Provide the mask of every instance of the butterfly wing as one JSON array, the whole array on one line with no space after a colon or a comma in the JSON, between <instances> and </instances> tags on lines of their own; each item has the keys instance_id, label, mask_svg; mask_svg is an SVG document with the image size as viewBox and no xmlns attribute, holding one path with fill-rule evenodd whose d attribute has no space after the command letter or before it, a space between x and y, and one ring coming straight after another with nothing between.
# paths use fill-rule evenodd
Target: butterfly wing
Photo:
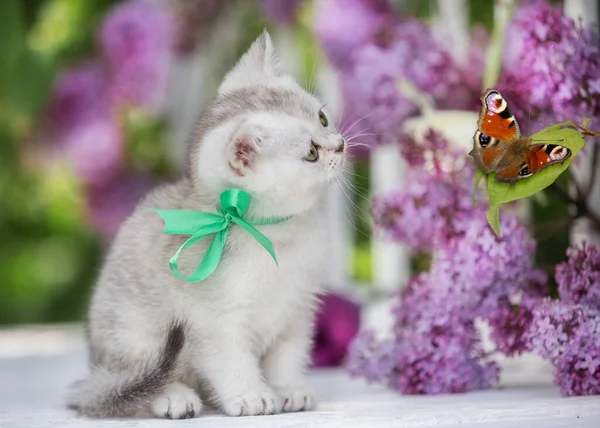
<instances>
[{"instance_id":1,"label":"butterfly wing","mask_svg":"<svg viewBox=\"0 0 600 428\"><path fill-rule=\"evenodd\" d=\"M506 101L497 90L490 89L485 92L482 98L482 110L478 122L478 129L474 136L474 142L473 150L469 153L474 159L479 168L487 174L497 169L503 162L507 144L520 144L521 136L519 126Z\"/></svg>"},{"instance_id":2,"label":"butterfly wing","mask_svg":"<svg viewBox=\"0 0 600 428\"><path fill-rule=\"evenodd\" d=\"M509 107L507 102L498 91L491 89L486 91L482 99L483 106L478 123L478 127L481 133L498 140L509 141L519 140L521 137L520 129L515 117Z\"/></svg>"}]
</instances>

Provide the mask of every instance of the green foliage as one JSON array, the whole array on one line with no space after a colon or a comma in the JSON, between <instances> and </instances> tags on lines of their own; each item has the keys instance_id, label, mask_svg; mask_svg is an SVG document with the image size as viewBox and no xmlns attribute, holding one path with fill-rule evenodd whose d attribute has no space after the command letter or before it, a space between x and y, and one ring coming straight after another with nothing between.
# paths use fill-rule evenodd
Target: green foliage
<instances>
[{"instance_id":1,"label":"green foliage","mask_svg":"<svg viewBox=\"0 0 600 428\"><path fill-rule=\"evenodd\" d=\"M85 308L90 284L96 273L101 250L100 244L85 222L82 196L76 180L66 169L46 165L32 141L38 123L49 98L53 82L58 69L90 52L95 34L92 30L107 8L116 1L58 0L2 0L0 7L0 50L2 57L0 64L0 242L0 323L48 322L81 319Z\"/></svg>"},{"instance_id":2,"label":"green foliage","mask_svg":"<svg viewBox=\"0 0 600 428\"><path fill-rule=\"evenodd\" d=\"M583 147L585 138L572 122L568 121L548 127L531 136L531 144L542 144L550 142L555 142L570 149L573 154L562 163L551 166L528 178L518 182L514 185L499 182L495 180L495 171L488 175L487 187L490 205L487 215L488 221L496 233L500 236L499 205L512 201L529 197L541 191L555 182L560 175L567 169L574 158ZM478 172L475 186L477 186L477 179L482 177Z\"/></svg>"}]
</instances>

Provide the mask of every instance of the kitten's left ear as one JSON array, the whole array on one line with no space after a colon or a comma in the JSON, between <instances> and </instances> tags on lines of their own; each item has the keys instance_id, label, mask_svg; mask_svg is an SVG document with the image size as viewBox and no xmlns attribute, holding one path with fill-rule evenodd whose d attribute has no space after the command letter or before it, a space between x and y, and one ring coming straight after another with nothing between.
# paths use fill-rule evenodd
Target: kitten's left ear
<instances>
[{"instance_id":1,"label":"kitten's left ear","mask_svg":"<svg viewBox=\"0 0 600 428\"><path fill-rule=\"evenodd\" d=\"M251 170L259 151L260 137L258 134L258 130L247 129L243 129L237 132L229 144L228 151L228 159L230 168L239 176L245 176L249 170Z\"/></svg>"},{"instance_id":2,"label":"kitten's left ear","mask_svg":"<svg viewBox=\"0 0 600 428\"><path fill-rule=\"evenodd\" d=\"M279 67L279 62L270 35L265 29L262 34L258 37L234 67L225 77L218 91L219 95L238 88L255 84L266 83L271 79L278 76L280 72Z\"/></svg>"}]
</instances>

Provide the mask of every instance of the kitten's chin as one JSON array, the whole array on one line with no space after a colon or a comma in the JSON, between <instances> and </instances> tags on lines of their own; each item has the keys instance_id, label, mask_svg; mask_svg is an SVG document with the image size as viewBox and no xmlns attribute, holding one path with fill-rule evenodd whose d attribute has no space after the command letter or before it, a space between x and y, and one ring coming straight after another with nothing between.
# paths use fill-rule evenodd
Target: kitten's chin
<instances>
[{"instance_id":1,"label":"kitten's chin","mask_svg":"<svg viewBox=\"0 0 600 428\"><path fill-rule=\"evenodd\" d=\"M278 216L283 217L303 215L310 212L319 206L323 200L323 188L312 192L302 194L272 195L268 194L264 195L258 194L254 194L252 203L249 214L254 217L261 218Z\"/></svg>"}]
</instances>

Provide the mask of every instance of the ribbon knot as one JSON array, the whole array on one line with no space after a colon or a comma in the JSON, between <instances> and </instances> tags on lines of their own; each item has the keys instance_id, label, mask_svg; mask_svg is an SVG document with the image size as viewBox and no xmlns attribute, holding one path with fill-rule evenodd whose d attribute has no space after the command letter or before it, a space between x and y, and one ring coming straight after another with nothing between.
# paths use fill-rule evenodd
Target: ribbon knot
<instances>
[{"instance_id":1,"label":"ribbon knot","mask_svg":"<svg viewBox=\"0 0 600 428\"><path fill-rule=\"evenodd\" d=\"M217 208L218 214L191 210L166 210L154 209L165 222L164 234L173 234L192 235L177 251L169 261L170 269L175 276L187 282L198 282L203 280L213 273L220 261L223 253L229 228L235 224L250 233L269 253L277 264L276 258L272 242L254 227L254 225L276 224L289 218L278 217L268 218L250 223L243 218L250 206L251 196L247 192L237 189L230 189L221 193L220 198L221 205ZM204 257L197 268L190 276L186 277L179 271L178 259L181 252L190 246L212 235L215 235Z\"/></svg>"}]
</instances>

